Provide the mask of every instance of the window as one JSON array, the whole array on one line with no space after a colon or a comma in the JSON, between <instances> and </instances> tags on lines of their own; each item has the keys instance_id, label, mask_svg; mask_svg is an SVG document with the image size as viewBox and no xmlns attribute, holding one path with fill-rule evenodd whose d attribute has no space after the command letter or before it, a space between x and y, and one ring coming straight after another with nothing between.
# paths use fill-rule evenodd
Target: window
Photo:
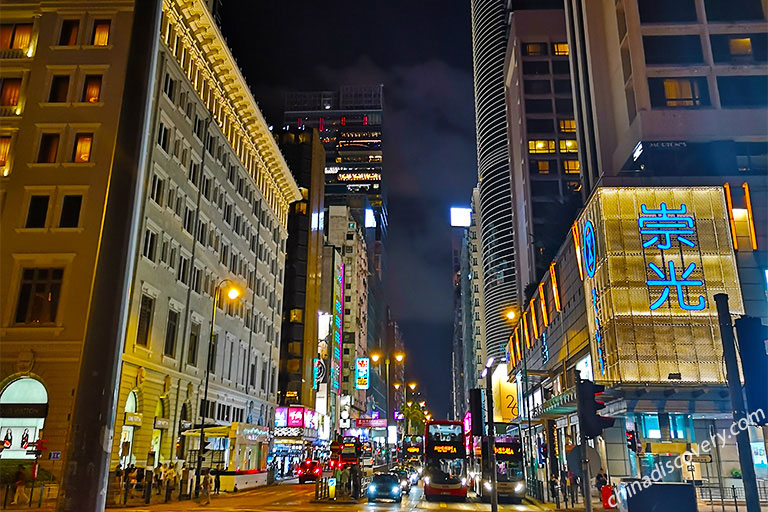
<instances>
[{"instance_id":1,"label":"window","mask_svg":"<svg viewBox=\"0 0 768 512\"><path fill-rule=\"evenodd\" d=\"M559 153L574 153L578 152L577 141L570 139L565 140L559 140Z\"/></svg>"},{"instance_id":2,"label":"window","mask_svg":"<svg viewBox=\"0 0 768 512\"><path fill-rule=\"evenodd\" d=\"M75 139L72 162L81 163L89 162L90 160L93 137L93 133L79 133L81 134L76 134Z\"/></svg>"},{"instance_id":3,"label":"window","mask_svg":"<svg viewBox=\"0 0 768 512\"><path fill-rule=\"evenodd\" d=\"M1 80L0 91L0 106L16 106L18 103L20 92L21 82L21 78L6 78Z\"/></svg>"},{"instance_id":4,"label":"window","mask_svg":"<svg viewBox=\"0 0 768 512\"><path fill-rule=\"evenodd\" d=\"M570 73L570 66L567 60L552 61L552 73L556 75L566 75Z\"/></svg>"},{"instance_id":5,"label":"window","mask_svg":"<svg viewBox=\"0 0 768 512\"><path fill-rule=\"evenodd\" d=\"M547 94L551 93L551 86L549 80L524 80L524 94Z\"/></svg>"},{"instance_id":6,"label":"window","mask_svg":"<svg viewBox=\"0 0 768 512\"><path fill-rule=\"evenodd\" d=\"M549 74L549 63L546 61L534 61L530 62L523 62L523 75L544 75Z\"/></svg>"},{"instance_id":7,"label":"window","mask_svg":"<svg viewBox=\"0 0 768 512\"><path fill-rule=\"evenodd\" d=\"M554 92L557 94L571 94L571 85L570 80L560 79L555 79L554 82Z\"/></svg>"},{"instance_id":8,"label":"window","mask_svg":"<svg viewBox=\"0 0 768 512\"><path fill-rule=\"evenodd\" d=\"M538 119L526 118L526 128L529 133L537 133L545 134L554 133L554 125L552 119Z\"/></svg>"},{"instance_id":9,"label":"window","mask_svg":"<svg viewBox=\"0 0 768 512\"><path fill-rule=\"evenodd\" d=\"M171 309L170 308L168 315L165 340L164 349L164 355L171 357L175 357L175 349L178 327L179 313Z\"/></svg>"},{"instance_id":10,"label":"window","mask_svg":"<svg viewBox=\"0 0 768 512\"><path fill-rule=\"evenodd\" d=\"M559 181L531 181L531 195L537 197L554 197L559 196Z\"/></svg>"},{"instance_id":11,"label":"window","mask_svg":"<svg viewBox=\"0 0 768 512\"><path fill-rule=\"evenodd\" d=\"M32 195L29 202L28 211L25 224L25 228L45 228L49 202L49 195Z\"/></svg>"},{"instance_id":12,"label":"window","mask_svg":"<svg viewBox=\"0 0 768 512\"><path fill-rule=\"evenodd\" d=\"M555 109L558 114L573 114L573 100L569 98L570 99L560 98L555 98Z\"/></svg>"},{"instance_id":13,"label":"window","mask_svg":"<svg viewBox=\"0 0 768 512\"><path fill-rule=\"evenodd\" d=\"M724 108L761 107L768 105L768 76L762 75L756 75L752 76L718 76L717 81L719 90L721 103Z\"/></svg>"},{"instance_id":14,"label":"window","mask_svg":"<svg viewBox=\"0 0 768 512\"><path fill-rule=\"evenodd\" d=\"M546 43L523 43L522 51L523 55L528 56L544 56L548 55Z\"/></svg>"},{"instance_id":15,"label":"window","mask_svg":"<svg viewBox=\"0 0 768 512\"><path fill-rule=\"evenodd\" d=\"M553 54L556 56L569 56L569 48L567 43L563 42L561 43L553 43L552 46Z\"/></svg>"},{"instance_id":16,"label":"window","mask_svg":"<svg viewBox=\"0 0 768 512\"><path fill-rule=\"evenodd\" d=\"M174 101L175 95L176 85L177 81L172 78L167 72L164 77L163 86L163 91L168 98Z\"/></svg>"},{"instance_id":17,"label":"window","mask_svg":"<svg viewBox=\"0 0 768 512\"><path fill-rule=\"evenodd\" d=\"M529 153L555 153L555 140L547 140L541 139L539 140L528 140Z\"/></svg>"},{"instance_id":18,"label":"window","mask_svg":"<svg viewBox=\"0 0 768 512\"><path fill-rule=\"evenodd\" d=\"M669 107L670 108L680 108L705 106L709 106L709 98L706 79L702 77L692 77L688 78L649 78L649 87L652 107L659 108Z\"/></svg>"},{"instance_id":19,"label":"window","mask_svg":"<svg viewBox=\"0 0 768 512\"><path fill-rule=\"evenodd\" d=\"M15 324L47 324L56 322L57 309L60 295L63 274L63 268L25 268L22 272L20 287L16 310Z\"/></svg>"},{"instance_id":20,"label":"window","mask_svg":"<svg viewBox=\"0 0 768 512\"><path fill-rule=\"evenodd\" d=\"M695 0L678 0L674 1L656 0L638 0L638 6L641 23L668 23L695 22L697 19L696 15Z\"/></svg>"},{"instance_id":21,"label":"window","mask_svg":"<svg viewBox=\"0 0 768 512\"><path fill-rule=\"evenodd\" d=\"M62 207L59 222L59 228L77 228L79 225L79 220L82 203L82 195L64 195L62 201Z\"/></svg>"},{"instance_id":22,"label":"window","mask_svg":"<svg viewBox=\"0 0 768 512\"><path fill-rule=\"evenodd\" d=\"M185 209L185 213L183 225L184 229L190 234L194 235L193 227L195 214L193 209L186 205Z\"/></svg>"},{"instance_id":23,"label":"window","mask_svg":"<svg viewBox=\"0 0 768 512\"><path fill-rule=\"evenodd\" d=\"M79 20L63 20L62 27L58 44L61 46L73 46L77 44L77 38L79 27Z\"/></svg>"},{"instance_id":24,"label":"window","mask_svg":"<svg viewBox=\"0 0 768 512\"><path fill-rule=\"evenodd\" d=\"M207 367L209 372L215 373L216 362L218 345L218 334L214 334L210 344Z\"/></svg>"},{"instance_id":25,"label":"window","mask_svg":"<svg viewBox=\"0 0 768 512\"><path fill-rule=\"evenodd\" d=\"M556 160L530 160L530 167L531 173L545 175L549 173L556 168Z\"/></svg>"},{"instance_id":26,"label":"window","mask_svg":"<svg viewBox=\"0 0 768 512\"><path fill-rule=\"evenodd\" d=\"M684 35L680 36L643 36L643 42L646 64L651 65L684 64L696 64L704 62L700 37L697 35Z\"/></svg>"},{"instance_id":27,"label":"window","mask_svg":"<svg viewBox=\"0 0 768 512\"><path fill-rule=\"evenodd\" d=\"M150 229L146 229L143 242L143 248L142 252L143 256L151 261L155 261L155 257L157 241L157 234Z\"/></svg>"},{"instance_id":28,"label":"window","mask_svg":"<svg viewBox=\"0 0 768 512\"><path fill-rule=\"evenodd\" d=\"M48 101L52 103L66 102L67 100L69 85L69 75L54 75L52 78L50 93Z\"/></svg>"},{"instance_id":29,"label":"window","mask_svg":"<svg viewBox=\"0 0 768 512\"><path fill-rule=\"evenodd\" d=\"M545 113L552 113L552 101L549 99L526 99L524 104L526 113L530 114Z\"/></svg>"},{"instance_id":30,"label":"window","mask_svg":"<svg viewBox=\"0 0 768 512\"><path fill-rule=\"evenodd\" d=\"M110 20L96 20L94 23L93 35L92 40L92 45L97 46L107 46L109 43L110 27L111 23Z\"/></svg>"},{"instance_id":31,"label":"window","mask_svg":"<svg viewBox=\"0 0 768 512\"><path fill-rule=\"evenodd\" d=\"M575 120L571 119L562 119L558 121L560 133L575 133L576 129Z\"/></svg>"},{"instance_id":32,"label":"window","mask_svg":"<svg viewBox=\"0 0 768 512\"><path fill-rule=\"evenodd\" d=\"M745 56L752 55L752 45L751 38L747 37L745 38L733 38L729 40L729 52L731 56Z\"/></svg>"},{"instance_id":33,"label":"window","mask_svg":"<svg viewBox=\"0 0 768 512\"><path fill-rule=\"evenodd\" d=\"M579 174L580 170L580 162L577 160L563 160L563 172L566 174Z\"/></svg>"},{"instance_id":34,"label":"window","mask_svg":"<svg viewBox=\"0 0 768 512\"><path fill-rule=\"evenodd\" d=\"M82 100L83 102L96 103L100 101L100 93L102 82L102 75L86 75L84 85Z\"/></svg>"},{"instance_id":35,"label":"window","mask_svg":"<svg viewBox=\"0 0 768 512\"><path fill-rule=\"evenodd\" d=\"M735 142L735 148L737 168L739 172L748 172L765 173L768 169L768 145L764 142Z\"/></svg>"},{"instance_id":36,"label":"window","mask_svg":"<svg viewBox=\"0 0 768 512\"><path fill-rule=\"evenodd\" d=\"M179 266L177 276L178 280L184 284L188 284L189 278L189 264L190 260L186 257L182 255L179 259Z\"/></svg>"},{"instance_id":37,"label":"window","mask_svg":"<svg viewBox=\"0 0 768 512\"><path fill-rule=\"evenodd\" d=\"M170 141L170 132L169 128L162 123L159 124L157 142L158 144L167 154Z\"/></svg>"},{"instance_id":38,"label":"window","mask_svg":"<svg viewBox=\"0 0 768 512\"><path fill-rule=\"evenodd\" d=\"M32 28L32 24L2 24L0 27L0 49L18 49L25 50L28 48L31 38Z\"/></svg>"},{"instance_id":39,"label":"window","mask_svg":"<svg viewBox=\"0 0 768 512\"><path fill-rule=\"evenodd\" d=\"M140 306L137 330L137 336L136 343L147 348L149 340L149 335L151 327L154 305L154 298L144 294L142 294Z\"/></svg>"},{"instance_id":40,"label":"window","mask_svg":"<svg viewBox=\"0 0 768 512\"><path fill-rule=\"evenodd\" d=\"M739 0L737 3L730 0L704 0L706 15L708 21L722 22L745 21L764 21L763 9L761 4L761 0Z\"/></svg>"},{"instance_id":41,"label":"window","mask_svg":"<svg viewBox=\"0 0 768 512\"><path fill-rule=\"evenodd\" d=\"M156 204L163 207L163 201L164 181L161 177L156 174L153 174L151 183L150 196Z\"/></svg>"},{"instance_id":42,"label":"window","mask_svg":"<svg viewBox=\"0 0 768 512\"><path fill-rule=\"evenodd\" d=\"M8 162L8 157L10 148L11 138L10 136L0 136L0 166L5 166Z\"/></svg>"}]
</instances>

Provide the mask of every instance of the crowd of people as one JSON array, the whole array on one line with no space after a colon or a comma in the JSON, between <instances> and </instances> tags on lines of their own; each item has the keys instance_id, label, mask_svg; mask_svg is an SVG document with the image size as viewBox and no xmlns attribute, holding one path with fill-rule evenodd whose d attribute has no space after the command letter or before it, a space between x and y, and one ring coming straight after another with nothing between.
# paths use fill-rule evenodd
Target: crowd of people
<instances>
[{"instance_id":1,"label":"crowd of people","mask_svg":"<svg viewBox=\"0 0 768 512\"><path fill-rule=\"evenodd\" d=\"M138 491L142 497L152 489L155 495L171 497L176 494L188 496L194 489L194 472L189 469L185 463L180 466L176 463L157 464L153 469L137 468L133 463L123 467L119 462L114 471L114 482L118 500L126 498L135 498ZM201 500L209 503L211 494L219 494L221 487L221 465L214 470L202 469L199 496Z\"/></svg>"}]
</instances>

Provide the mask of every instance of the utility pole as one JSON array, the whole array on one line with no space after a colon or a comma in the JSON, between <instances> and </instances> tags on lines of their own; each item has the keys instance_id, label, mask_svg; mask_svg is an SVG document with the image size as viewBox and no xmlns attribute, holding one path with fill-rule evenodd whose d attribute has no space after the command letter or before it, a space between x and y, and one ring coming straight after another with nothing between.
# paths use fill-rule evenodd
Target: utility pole
<instances>
[{"instance_id":1,"label":"utility pole","mask_svg":"<svg viewBox=\"0 0 768 512\"><path fill-rule=\"evenodd\" d=\"M748 421L746 415L746 408L741 386L739 368L736 356L733 328L727 294L715 294L714 299L716 304L726 369L734 423L740 426ZM760 512L760 507L756 479L748 430L739 428L736 438L745 494L747 512Z\"/></svg>"},{"instance_id":2,"label":"utility pole","mask_svg":"<svg viewBox=\"0 0 768 512\"><path fill-rule=\"evenodd\" d=\"M491 370L494 358L490 357L483 371L486 381L487 438L488 458L490 468L491 488L490 498L491 504L491 512L498 512L497 470L496 469L495 446L495 433L493 411L492 374Z\"/></svg>"},{"instance_id":3,"label":"utility pole","mask_svg":"<svg viewBox=\"0 0 768 512\"><path fill-rule=\"evenodd\" d=\"M133 18L119 121L108 183L99 248L88 311L84 312L86 325L75 399L70 423L69 442L57 510L68 512L104 510L107 498L109 466L118 397L121 359L125 340L129 298L134 272L134 259L140 225L141 193L146 177L147 146L151 143L149 132L152 93L156 83L155 75L159 40L158 36L162 3L158 0L134 3Z\"/></svg>"}]
</instances>

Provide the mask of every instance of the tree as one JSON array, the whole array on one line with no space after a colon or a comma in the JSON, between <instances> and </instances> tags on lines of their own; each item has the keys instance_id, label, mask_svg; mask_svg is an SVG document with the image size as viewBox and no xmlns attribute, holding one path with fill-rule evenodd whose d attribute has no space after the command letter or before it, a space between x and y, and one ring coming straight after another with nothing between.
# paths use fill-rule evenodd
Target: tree
<instances>
[{"instance_id":1,"label":"tree","mask_svg":"<svg viewBox=\"0 0 768 512\"><path fill-rule=\"evenodd\" d=\"M418 403L414 402L409 406L404 406L402 411L408 426L407 435L415 434L422 434L425 423L425 418L424 413Z\"/></svg>"}]
</instances>

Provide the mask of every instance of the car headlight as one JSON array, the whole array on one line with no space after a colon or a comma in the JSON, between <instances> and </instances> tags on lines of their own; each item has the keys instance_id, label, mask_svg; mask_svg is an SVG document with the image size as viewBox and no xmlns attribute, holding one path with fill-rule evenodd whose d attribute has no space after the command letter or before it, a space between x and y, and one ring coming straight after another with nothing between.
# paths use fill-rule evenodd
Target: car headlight
<instances>
[{"instance_id":1,"label":"car headlight","mask_svg":"<svg viewBox=\"0 0 768 512\"><path fill-rule=\"evenodd\" d=\"M400 490L400 486L396 485L397 486L393 486L392 491L392 493L398 493Z\"/></svg>"},{"instance_id":2,"label":"car headlight","mask_svg":"<svg viewBox=\"0 0 768 512\"><path fill-rule=\"evenodd\" d=\"M368 491L372 493L376 491L376 486L372 484L368 486Z\"/></svg>"},{"instance_id":3,"label":"car headlight","mask_svg":"<svg viewBox=\"0 0 768 512\"><path fill-rule=\"evenodd\" d=\"M493 488L492 484L488 481L485 481L483 485L484 485L485 489L486 489L489 491L493 489Z\"/></svg>"},{"instance_id":4,"label":"car headlight","mask_svg":"<svg viewBox=\"0 0 768 512\"><path fill-rule=\"evenodd\" d=\"M429 485L430 481L430 477L426 476L428 477L424 477L424 481L425 485Z\"/></svg>"},{"instance_id":5,"label":"car headlight","mask_svg":"<svg viewBox=\"0 0 768 512\"><path fill-rule=\"evenodd\" d=\"M518 494L520 494L525 490L525 486L523 482L517 482L514 487L514 492Z\"/></svg>"},{"instance_id":6,"label":"car headlight","mask_svg":"<svg viewBox=\"0 0 768 512\"><path fill-rule=\"evenodd\" d=\"M467 480L466 478L461 478L461 482L462 486L466 486Z\"/></svg>"},{"instance_id":7,"label":"car headlight","mask_svg":"<svg viewBox=\"0 0 768 512\"><path fill-rule=\"evenodd\" d=\"M401 486L406 486L408 482L407 480L402 480L401 482Z\"/></svg>"}]
</instances>

